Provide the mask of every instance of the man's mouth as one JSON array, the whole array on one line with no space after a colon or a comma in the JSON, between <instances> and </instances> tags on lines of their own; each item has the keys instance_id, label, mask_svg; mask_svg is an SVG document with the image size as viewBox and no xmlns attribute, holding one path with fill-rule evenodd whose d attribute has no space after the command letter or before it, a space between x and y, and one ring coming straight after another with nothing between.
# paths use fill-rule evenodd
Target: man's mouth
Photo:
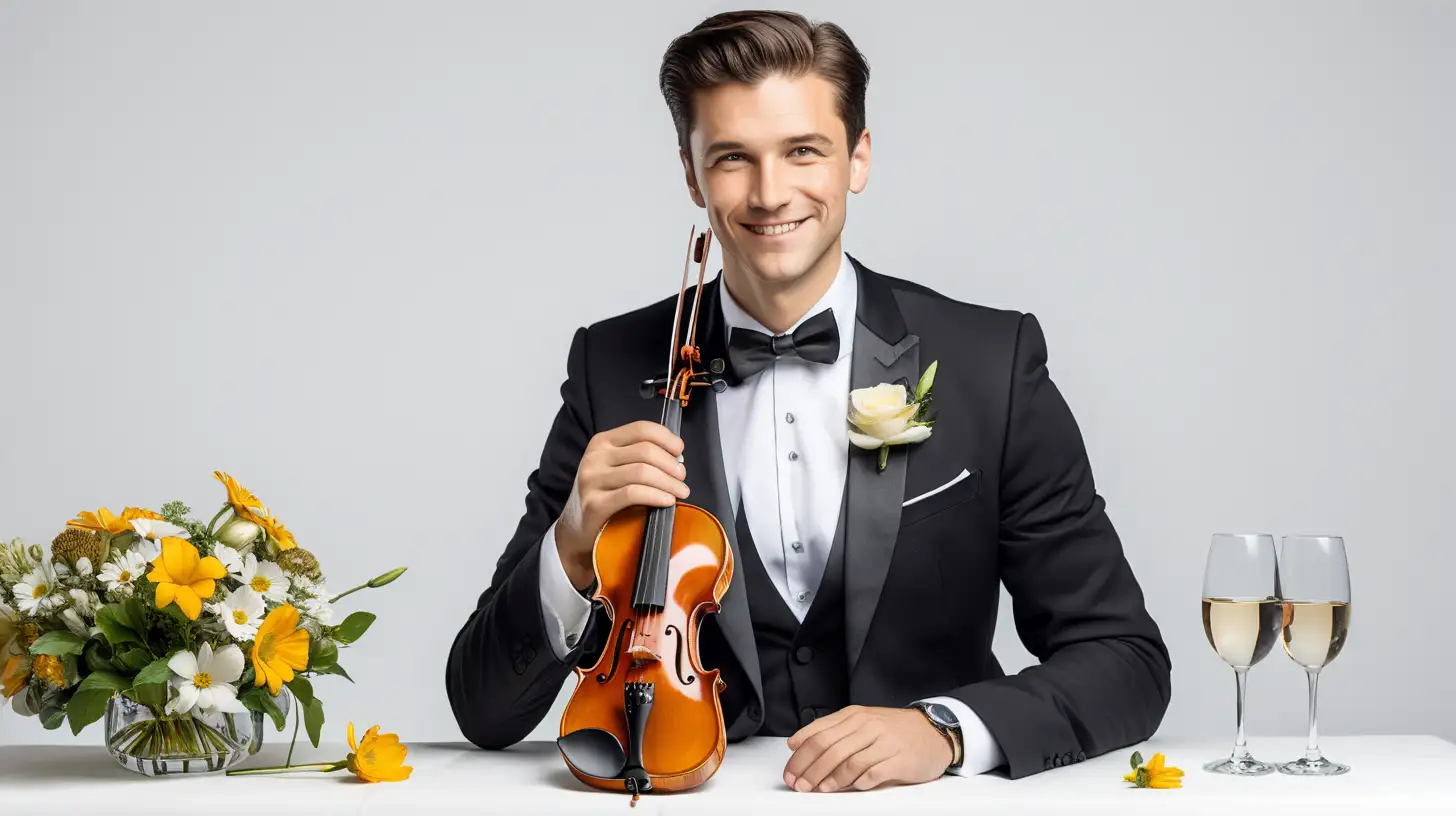
<instances>
[{"instance_id":1,"label":"man's mouth","mask_svg":"<svg viewBox=\"0 0 1456 816\"><path fill-rule=\"evenodd\" d=\"M792 231L809 219L807 218L796 221L770 225L764 225L744 224L743 226L752 232L759 235L770 236L784 234Z\"/></svg>"}]
</instances>

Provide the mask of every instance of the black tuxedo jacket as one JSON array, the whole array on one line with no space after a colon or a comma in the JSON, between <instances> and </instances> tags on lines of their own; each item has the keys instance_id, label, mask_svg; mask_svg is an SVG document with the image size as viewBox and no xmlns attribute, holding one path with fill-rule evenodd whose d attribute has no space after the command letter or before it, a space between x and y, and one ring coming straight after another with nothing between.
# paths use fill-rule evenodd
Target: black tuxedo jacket
<instances>
[{"instance_id":1,"label":"black tuxedo jacket","mask_svg":"<svg viewBox=\"0 0 1456 816\"><path fill-rule=\"evenodd\" d=\"M1008 776L1018 778L1143 741L1157 729L1170 698L1171 660L1099 495L1078 426L1048 372L1045 339L1034 315L958 302L914 283L876 273L851 256L858 272L859 294L852 362L852 389L899 381L913 390L926 365L936 360L933 434L923 442L892 448L887 470L877 471L877 452L850 448L844 571L844 607L850 698L857 705L897 706L936 694L960 698L981 718L1006 755ZM537 573L540 541L569 496L583 450L593 435L631 421L660 418L661 397L643 398L640 383L665 373L663 350L678 300L674 297L575 331L559 408L537 468L528 478L525 509L486 589L452 645L445 674L449 700L463 735L482 748L502 748L522 739L540 723L575 666L595 663L611 624L599 604L568 659L557 661L545 627ZM723 708L731 742L747 737L753 726L741 709L762 704L757 655L740 568L716 615L707 616L700 641L708 668L731 660L748 687L725 690ZM742 564L724 479L712 388L699 388L681 424L690 500L723 520L738 564ZM1011 594L1017 632L1039 664L1007 677L991 650L1001 582ZM704 284L697 337L706 361L726 356L718 294L722 275ZM901 504L949 482L965 469L972 476L907 507Z\"/></svg>"}]
</instances>

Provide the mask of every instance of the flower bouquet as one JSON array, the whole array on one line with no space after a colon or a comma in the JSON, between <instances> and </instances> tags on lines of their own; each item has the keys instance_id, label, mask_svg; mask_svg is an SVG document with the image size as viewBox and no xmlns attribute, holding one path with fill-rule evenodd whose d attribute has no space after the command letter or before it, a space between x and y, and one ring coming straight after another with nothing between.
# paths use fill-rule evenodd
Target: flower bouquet
<instances>
[{"instance_id":1,"label":"flower bouquet","mask_svg":"<svg viewBox=\"0 0 1456 816\"><path fill-rule=\"evenodd\" d=\"M333 604L356 590L388 585L406 570L399 568L331 597L318 561L255 496L226 473L213 474L226 487L227 499L206 526L190 517L187 505L174 501L155 511L127 506L119 516L104 508L79 513L46 548L17 541L0 545L0 691L17 714L38 717L47 730L68 722L73 735L105 716L107 749L123 766L147 775L216 771L238 763L259 749L264 715L281 731L293 699L311 742L317 746L325 714L309 678L335 674L351 681L338 656L365 633L376 617L361 610L335 623Z\"/></svg>"}]
</instances>

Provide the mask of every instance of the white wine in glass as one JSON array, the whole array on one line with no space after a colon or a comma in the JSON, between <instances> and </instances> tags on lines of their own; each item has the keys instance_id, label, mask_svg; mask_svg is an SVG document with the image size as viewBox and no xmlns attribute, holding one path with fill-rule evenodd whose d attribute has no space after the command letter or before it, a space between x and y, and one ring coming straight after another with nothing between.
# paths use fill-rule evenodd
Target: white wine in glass
<instances>
[{"instance_id":1,"label":"white wine in glass","mask_svg":"<svg viewBox=\"0 0 1456 816\"><path fill-rule=\"evenodd\" d=\"M1205 633L1216 654L1235 670L1237 691L1236 706L1237 733L1234 747L1230 757L1206 763L1203 768L1209 772L1233 775L1256 776L1272 773L1275 766L1256 760L1247 749L1244 723L1248 670L1266 657L1278 640L1283 611L1279 593L1279 574L1273 536L1268 534L1216 534L1211 542L1205 570L1202 603L1202 617Z\"/></svg>"},{"instance_id":2,"label":"white wine in glass","mask_svg":"<svg viewBox=\"0 0 1456 816\"><path fill-rule=\"evenodd\" d=\"M1340 654L1346 642L1350 620L1350 582L1343 538L1336 536L1285 536L1281 542L1280 567L1285 580L1282 610L1282 641L1286 654L1307 672L1309 693L1308 740L1304 757L1278 766L1280 773L1304 776L1324 776L1345 774L1350 766L1326 760L1318 747L1317 694L1319 673Z\"/></svg>"}]
</instances>

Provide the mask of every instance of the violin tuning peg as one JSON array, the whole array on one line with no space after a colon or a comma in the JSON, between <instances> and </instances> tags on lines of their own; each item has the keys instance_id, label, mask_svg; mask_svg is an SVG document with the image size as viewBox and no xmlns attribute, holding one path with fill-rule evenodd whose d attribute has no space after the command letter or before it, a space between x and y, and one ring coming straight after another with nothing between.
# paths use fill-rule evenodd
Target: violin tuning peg
<instances>
[{"instance_id":1,"label":"violin tuning peg","mask_svg":"<svg viewBox=\"0 0 1456 816\"><path fill-rule=\"evenodd\" d=\"M725 368L725 361L721 358L713 358L709 364L709 370L714 374L720 374L724 372Z\"/></svg>"},{"instance_id":2,"label":"violin tuning peg","mask_svg":"<svg viewBox=\"0 0 1456 816\"><path fill-rule=\"evenodd\" d=\"M728 385L726 381L722 379L714 379L712 382L712 388L717 393L721 393L727 390Z\"/></svg>"}]
</instances>

